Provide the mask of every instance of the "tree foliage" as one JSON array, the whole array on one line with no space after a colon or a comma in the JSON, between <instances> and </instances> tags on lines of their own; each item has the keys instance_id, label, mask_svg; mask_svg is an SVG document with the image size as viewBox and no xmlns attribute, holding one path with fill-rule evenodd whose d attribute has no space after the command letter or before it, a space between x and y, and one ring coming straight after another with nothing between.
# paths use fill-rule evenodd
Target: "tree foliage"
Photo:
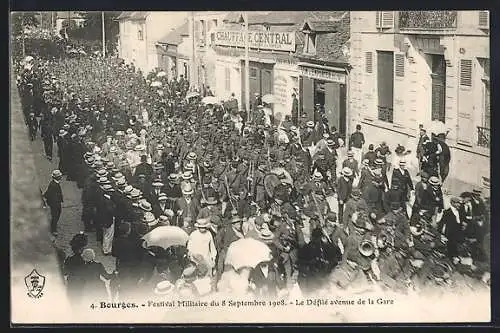
<instances>
[{"instance_id":1,"label":"tree foliage","mask_svg":"<svg viewBox=\"0 0 500 333\"><path fill-rule=\"evenodd\" d=\"M26 28L33 28L39 26L39 20L35 12L15 12L11 14L11 18L12 34L14 38L21 35Z\"/></svg>"}]
</instances>

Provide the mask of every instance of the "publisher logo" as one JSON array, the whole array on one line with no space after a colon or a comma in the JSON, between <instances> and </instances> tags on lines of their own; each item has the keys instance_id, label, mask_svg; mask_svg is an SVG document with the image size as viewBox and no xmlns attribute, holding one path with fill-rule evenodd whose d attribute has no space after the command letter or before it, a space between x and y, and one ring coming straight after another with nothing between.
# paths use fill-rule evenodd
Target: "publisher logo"
<instances>
[{"instance_id":1,"label":"publisher logo","mask_svg":"<svg viewBox=\"0 0 500 333\"><path fill-rule=\"evenodd\" d=\"M37 272L35 268L30 274L25 277L25 284L28 290L28 291L27 295L32 298L39 298L43 296L43 292L42 292L45 285L45 277Z\"/></svg>"}]
</instances>

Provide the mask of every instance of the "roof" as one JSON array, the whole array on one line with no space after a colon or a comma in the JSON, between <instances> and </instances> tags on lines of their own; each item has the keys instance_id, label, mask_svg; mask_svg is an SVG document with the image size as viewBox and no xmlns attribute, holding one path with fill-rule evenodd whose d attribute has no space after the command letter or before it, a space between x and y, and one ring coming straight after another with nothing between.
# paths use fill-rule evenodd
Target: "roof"
<instances>
[{"instance_id":1,"label":"roof","mask_svg":"<svg viewBox=\"0 0 500 333\"><path fill-rule=\"evenodd\" d=\"M338 20L334 21L328 20L330 21L313 21L307 20L304 24L302 28L304 30L308 29L315 32L336 32L338 29L340 23Z\"/></svg>"},{"instance_id":2,"label":"roof","mask_svg":"<svg viewBox=\"0 0 500 333\"><path fill-rule=\"evenodd\" d=\"M80 12L74 11L60 11L56 12L56 19L68 19L69 17L72 19L82 19L84 18Z\"/></svg>"},{"instance_id":3,"label":"roof","mask_svg":"<svg viewBox=\"0 0 500 333\"><path fill-rule=\"evenodd\" d=\"M149 12L143 12L134 11L130 12L121 12L121 14L115 19L120 20L145 20L146 18L149 14Z\"/></svg>"},{"instance_id":4,"label":"roof","mask_svg":"<svg viewBox=\"0 0 500 333\"><path fill-rule=\"evenodd\" d=\"M183 39L183 37L189 36L189 30L188 21L185 21L183 24L178 27L174 29L158 40L158 43L164 44L177 45L181 44Z\"/></svg>"},{"instance_id":5,"label":"roof","mask_svg":"<svg viewBox=\"0 0 500 333\"><path fill-rule=\"evenodd\" d=\"M344 54L348 49L349 40L350 38L349 15L344 15L341 20L336 21L337 29L333 32L323 32L316 35L316 55L307 55L302 53L302 51L297 52L299 57L312 60L323 61L338 63L349 63L348 54Z\"/></svg>"}]
</instances>

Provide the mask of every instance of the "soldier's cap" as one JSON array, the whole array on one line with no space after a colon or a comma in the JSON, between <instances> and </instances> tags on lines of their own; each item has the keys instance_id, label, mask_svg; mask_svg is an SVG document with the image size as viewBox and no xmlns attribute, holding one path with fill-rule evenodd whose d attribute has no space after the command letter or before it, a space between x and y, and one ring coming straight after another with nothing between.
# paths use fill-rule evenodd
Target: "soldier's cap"
<instances>
[{"instance_id":1,"label":"soldier's cap","mask_svg":"<svg viewBox=\"0 0 500 333\"><path fill-rule=\"evenodd\" d=\"M330 212L326 217L327 222L328 221L335 222L337 221L337 214L334 212Z\"/></svg>"},{"instance_id":2,"label":"soldier's cap","mask_svg":"<svg viewBox=\"0 0 500 333\"><path fill-rule=\"evenodd\" d=\"M351 197L356 199L361 197L361 190L358 188L353 188L351 192Z\"/></svg>"}]
</instances>

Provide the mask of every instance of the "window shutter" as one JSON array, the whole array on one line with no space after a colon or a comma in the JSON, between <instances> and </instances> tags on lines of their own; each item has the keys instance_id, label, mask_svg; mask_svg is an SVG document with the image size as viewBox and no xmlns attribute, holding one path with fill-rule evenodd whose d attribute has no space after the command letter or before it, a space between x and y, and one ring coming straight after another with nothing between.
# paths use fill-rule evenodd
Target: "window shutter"
<instances>
[{"instance_id":1,"label":"window shutter","mask_svg":"<svg viewBox=\"0 0 500 333\"><path fill-rule=\"evenodd\" d=\"M489 11L479 11L479 26L480 28L489 29Z\"/></svg>"},{"instance_id":2,"label":"window shutter","mask_svg":"<svg viewBox=\"0 0 500 333\"><path fill-rule=\"evenodd\" d=\"M368 73L372 73L373 71L373 56L372 52L367 52L365 53L366 61L366 72Z\"/></svg>"},{"instance_id":3,"label":"window shutter","mask_svg":"<svg viewBox=\"0 0 500 333\"><path fill-rule=\"evenodd\" d=\"M471 87L472 85L472 60L466 59L462 59L460 62L460 85L463 86Z\"/></svg>"},{"instance_id":4,"label":"window shutter","mask_svg":"<svg viewBox=\"0 0 500 333\"><path fill-rule=\"evenodd\" d=\"M230 68L227 68L226 66L225 71L225 90L228 91L230 90Z\"/></svg>"},{"instance_id":5,"label":"window shutter","mask_svg":"<svg viewBox=\"0 0 500 333\"><path fill-rule=\"evenodd\" d=\"M380 11L376 11L376 28L381 28L381 16L382 12Z\"/></svg>"},{"instance_id":6,"label":"window shutter","mask_svg":"<svg viewBox=\"0 0 500 333\"><path fill-rule=\"evenodd\" d=\"M402 54L395 54L395 76L398 77L404 77L404 55Z\"/></svg>"},{"instance_id":7,"label":"window shutter","mask_svg":"<svg viewBox=\"0 0 500 333\"><path fill-rule=\"evenodd\" d=\"M394 12L392 11L383 11L382 14L382 28L392 28L394 25Z\"/></svg>"}]
</instances>

